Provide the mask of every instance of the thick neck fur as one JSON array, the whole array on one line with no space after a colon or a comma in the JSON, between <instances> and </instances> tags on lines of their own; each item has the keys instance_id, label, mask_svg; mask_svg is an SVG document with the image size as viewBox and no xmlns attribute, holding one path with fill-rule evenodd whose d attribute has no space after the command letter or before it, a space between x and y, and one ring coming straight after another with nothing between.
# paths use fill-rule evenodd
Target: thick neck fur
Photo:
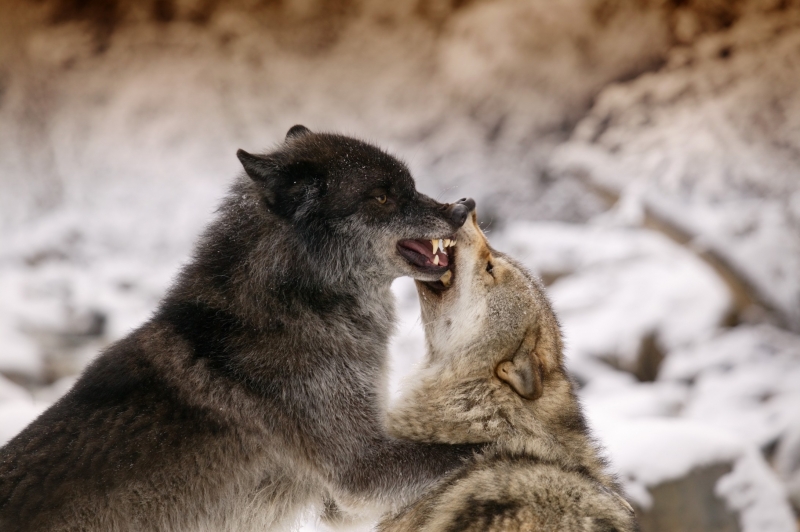
<instances>
[{"instance_id":1,"label":"thick neck fur","mask_svg":"<svg viewBox=\"0 0 800 532\"><path fill-rule=\"evenodd\" d=\"M389 415L389 428L394 435L417 440L452 444L465 443L493 443L487 454L523 455L588 474L612 489L618 489L616 481L605 470L605 463L591 437L572 384L562 366L547 376L542 397L534 401L525 400L493 376L492 368L465 368L446 364L430 364L423 370L417 385L405 395ZM429 360L453 360L459 358L450 354L441 356L429 356ZM462 353L465 359L476 359Z\"/></svg>"},{"instance_id":2,"label":"thick neck fur","mask_svg":"<svg viewBox=\"0 0 800 532\"><path fill-rule=\"evenodd\" d=\"M324 356L325 351L347 349L346 344L370 345L376 369L382 364L394 320L393 299L390 288L392 278L381 271L380 265L368 262L369 255L356 247L369 245L369 238L358 241L333 227L308 229L288 222L261 204L262 198L248 180L240 179L221 206L218 218L201 237L192 260L182 271L176 284L162 303L156 318L171 319L170 315L197 316L207 329L216 329L212 340L224 339L224 345L215 346L213 355L218 363L255 382L267 383L279 371L290 371L290 367L275 367L271 360L245 352L260 344L275 347L283 345L313 357ZM291 360L300 367L312 361Z\"/></svg>"}]
</instances>

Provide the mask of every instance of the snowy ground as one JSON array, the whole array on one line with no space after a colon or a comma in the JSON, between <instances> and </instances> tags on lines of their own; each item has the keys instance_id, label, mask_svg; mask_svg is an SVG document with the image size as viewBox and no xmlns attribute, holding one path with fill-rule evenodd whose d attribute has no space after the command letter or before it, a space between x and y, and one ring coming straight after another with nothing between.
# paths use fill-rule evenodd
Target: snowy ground
<instances>
[{"instance_id":1,"label":"snowy ground","mask_svg":"<svg viewBox=\"0 0 800 532\"><path fill-rule=\"evenodd\" d=\"M103 347L142 323L152 312L238 168L236 147L254 151L278 142L294 122L373 139L407 160L422 190L445 201L473 195L492 243L542 276L564 328L569 366L579 383L590 420L638 507L650 508L655 487L716 463L731 466L712 489L749 532L795 531L789 498L800 508L800 87L800 15L791 2L739 2L732 12L721 3L688 2L672 10L657 2L499 0L471 3L461 9L436 1L421 14L413 2L365 2L360 13L332 26L313 18L314 2L286 2L285 27L272 23L273 11L246 12L247 1L213 13L203 25L187 22L193 2L181 2L174 22L159 27L134 8L100 55L83 19L52 26L42 23L45 3L14 13L20 23L8 27L7 4L0 6L0 382L0 442L6 441L67 390L83 367ZM395 286L401 318L392 348L392 393L396 395L424 351L414 285L402 279Z\"/></svg>"}]
</instances>

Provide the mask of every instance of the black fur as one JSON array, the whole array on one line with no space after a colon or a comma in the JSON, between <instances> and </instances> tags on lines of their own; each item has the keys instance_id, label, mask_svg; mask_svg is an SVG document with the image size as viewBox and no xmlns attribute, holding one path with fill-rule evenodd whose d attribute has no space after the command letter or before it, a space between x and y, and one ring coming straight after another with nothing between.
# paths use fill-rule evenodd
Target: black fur
<instances>
[{"instance_id":1,"label":"black fur","mask_svg":"<svg viewBox=\"0 0 800 532\"><path fill-rule=\"evenodd\" d=\"M110 348L89 366L71 391L0 451L0 530L12 532L42 530L136 530L265 529L287 522L303 507L331 495L341 503L350 500L382 504L411 499L459 463L471 449L394 440L384 433L382 402L387 346L393 323L392 279L405 274L425 276L400 258L395 248L399 239L440 238L456 232L460 212L418 193L405 165L379 149L348 137L314 133L295 125L280 148L264 156L238 152L247 175L236 180L215 221L201 238L192 257L150 321Z\"/></svg>"}]
</instances>

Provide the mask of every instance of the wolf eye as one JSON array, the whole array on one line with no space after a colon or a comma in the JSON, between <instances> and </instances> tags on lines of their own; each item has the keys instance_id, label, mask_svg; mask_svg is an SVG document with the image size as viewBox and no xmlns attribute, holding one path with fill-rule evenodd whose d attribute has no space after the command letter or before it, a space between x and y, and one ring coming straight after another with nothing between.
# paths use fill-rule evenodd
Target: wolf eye
<instances>
[{"instance_id":1,"label":"wolf eye","mask_svg":"<svg viewBox=\"0 0 800 532\"><path fill-rule=\"evenodd\" d=\"M386 194L383 194L381 195L375 197L379 204L384 204L387 202L387 198L388 199Z\"/></svg>"},{"instance_id":2,"label":"wolf eye","mask_svg":"<svg viewBox=\"0 0 800 532\"><path fill-rule=\"evenodd\" d=\"M493 275L493 266L491 262L488 262L486 268L486 272L487 272L492 275Z\"/></svg>"}]
</instances>

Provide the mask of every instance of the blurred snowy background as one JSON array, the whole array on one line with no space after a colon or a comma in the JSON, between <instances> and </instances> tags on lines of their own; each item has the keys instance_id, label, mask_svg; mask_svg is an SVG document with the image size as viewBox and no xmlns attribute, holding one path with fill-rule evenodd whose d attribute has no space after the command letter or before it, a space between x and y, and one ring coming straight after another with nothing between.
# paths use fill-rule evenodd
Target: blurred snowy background
<instances>
[{"instance_id":1,"label":"blurred snowy background","mask_svg":"<svg viewBox=\"0 0 800 532\"><path fill-rule=\"evenodd\" d=\"M261 150L280 141L293 123L351 134L377 142L408 161L422 191L446 201L472 195L493 245L521 259L545 280L565 330L569 361L591 421L640 512L644 531L792 532L800 509L800 2L792 0L216 0L4 0L0 9L0 444L12 436L69 388L88 360L149 317L239 167L235 149ZM396 283L401 320L393 347L393 394L424 354L414 284L402 279ZM321 527L312 518L304 530Z\"/></svg>"}]
</instances>

